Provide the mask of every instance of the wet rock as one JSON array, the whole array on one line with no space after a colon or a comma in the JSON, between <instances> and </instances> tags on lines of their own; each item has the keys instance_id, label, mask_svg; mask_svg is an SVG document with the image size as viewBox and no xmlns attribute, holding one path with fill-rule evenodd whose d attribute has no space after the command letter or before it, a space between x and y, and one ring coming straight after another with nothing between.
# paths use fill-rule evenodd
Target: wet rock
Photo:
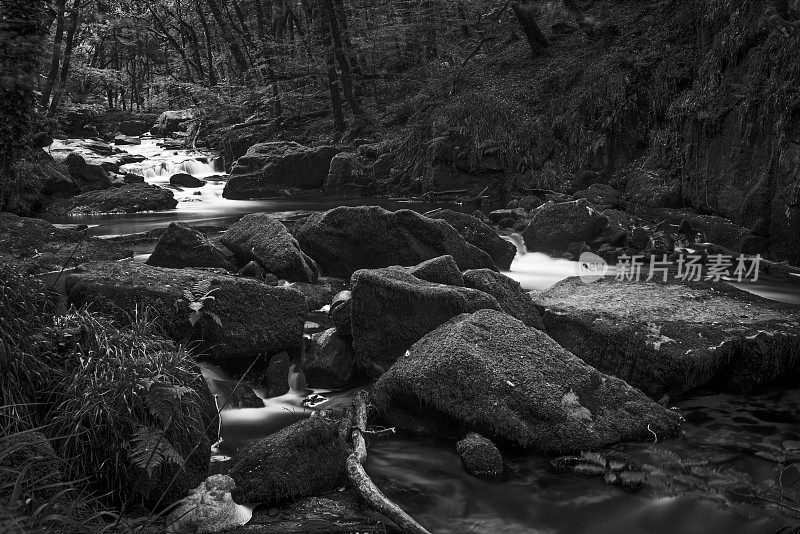
<instances>
[{"instance_id":1,"label":"wet rock","mask_svg":"<svg viewBox=\"0 0 800 534\"><path fill-rule=\"evenodd\" d=\"M523 289L519 283L507 276L486 269L468 270L463 273L464 286L479 290L492 296L496 299L503 311L520 320L528 326L543 330L544 326L540 315L529 294Z\"/></svg>"},{"instance_id":2,"label":"wet rock","mask_svg":"<svg viewBox=\"0 0 800 534\"><path fill-rule=\"evenodd\" d=\"M353 344L358 368L369 376L377 377L387 370L413 343L451 318L465 312L472 312L483 308L500 309L500 305L492 296L474 289L436 284L420 280L398 266L380 269L356 271L351 280L352 290L351 309Z\"/></svg>"},{"instance_id":3,"label":"wet rock","mask_svg":"<svg viewBox=\"0 0 800 534\"><path fill-rule=\"evenodd\" d=\"M149 131L152 121L149 122L145 119L131 119L133 120L120 121L118 128L118 132L124 136L140 136Z\"/></svg>"},{"instance_id":4,"label":"wet rock","mask_svg":"<svg viewBox=\"0 0 800 534\"><path fill-rule=\"evenodd\" d=\"M232 495L237 502L256 503L267 505L325 493L335 489L346 481L345 463L350 451L343 439L339 423L323 417L313 417L293 424L267 437L257 440L241 450L229 474L237 484Z\"/></svg>"},{"instance_id":5,"label":"wet rock","mask_svg":"<svg viewBox=\"0 0 800 534\"><path fill-rule=\"evenodd\" d=\"M140 145L142 140L138 137L123 135L117 135L114 139L114 145Z\"/></svg>"},{"instance_id":6,"label":"wet rock","mask_svg":"<svg viewBox=\"0 0 800 534\"><path fill-rule=\"evenodd\" d=\"M102 165L94 162L88 162L82 155L75 153L71 153L64 159L63 164L66 168L69 174L83 192L108 189L111 185L110 177Z\"/></svg>"},{"instance_id":7,"label":"wet rock","mask_svg":"<svg viewBox=\"0 0 800 534\"><path fill-rule=\"evenodd\" d=\"M598 206L606 206L614 209L620 205L621 197L621 193L609 185L596 183L586 189L576 192L572 197L574 200L585 199L592 204Z\"/></svg>"},{"instance_id":8,"label":"wet rock","mask_svg":"<svg viewBox=\"0 0 800 534\"><path fill-rule=\"evenodd\" d=\"M412 266L429 259L444 255L452 255L460 269L489 267L496 268L489 255L466 242L453 227L444 222L426 217L410 210L391 212L379 207L341 207L322 213L313 214L297 225L294 232L302 249L318 263L322 272L330 276L348 278L358 269L383 267L393 265Z\"/></svg>"},{"instance_id":9,"label":"wet rock","mask_svg":"<svg viewBox=\"0 0 800 534\"><path fill-rule=\"evenodd\" d=\"M674 224L683 225L683 231L689 231L690 227L694 233L698 233L701 241L714 243L736 251L741 251L748 238L753 237L750 229L736 224L729 220L718 216L697 214L686 210L663 210L652 211L653 216Z\"/></svg>"},{"instance_id":10,"label":"wet rock","mask_svg":"<svg viewBox=\"0 0 800 534\"><path fill-rule=\"evenodd\" d=\"M253 213L245 216L233 225L222 235L221 242L233 252L239 264L243 265L251 261L257 261L264 270L286 280L313 283L318 279L318 269L316 263L305 254L299 247L296 239L291 235L283 224L266 213Z\"/></svg>"},{"instance_id":11,"label":"wet rock","mask_svg":"<svg viewBox=\"0 0 800 534\"><path fill-rule=\"evenodd\" d=\"M170 513L166 520L167 532L172 533L216 533L226 531L246 524L252 518L252 512L249 508L236 504L231 497L231 492L235 487L235 482L227 475L217 474L209 477L180 502L179 506Z\"/></svg>"},{"instance_id":12,"label":"wet rock","mask_svg":"<svg viewBox=\"0 0 800 534\"><path fill-rule=\"evenodd\" d=\"M331 303L329 314L330 319L336 328L339 335L342 339L348 342L352 342L351 290L341 292L335 296Z\"/></svg>"},{"instance_id":13,"label":"wet rock","mask_svg":"<svg viewBox=\"0 0 800 534\"><path fill-rule=\"evenodd\" d=\"M123 178L123 183L127 184L140 183L145 183L144 176L132 173L126 173Z\"/></svg>"},{"instance_id":14,"label":"wet rock","mask_svg":"<svg viewBox=\"0 0 800 534\"><path fill-rule=\"evenodd\" d=\"M650 245L650 234L645 228L639 227L634 227L630 232L627 238L626 243L627 246L637 251L642 251L648 249Z\"/></svg>"},{"instance_id":15,"label":"wet rock","mask_svg":"<svg viewBox=\"0 0 800 534\"><path fill-rule=\"evenodd\" d=\"M473 216L446 209L438 209L426 214L431 218L444 220L459 232L466 242L482 250L488 254L499 269L508 271L517 251L515 245L497 235L497 232L482 221Z\"/></svg>"},{"instance_id":16,"label":"wet rock","mask_svg":"<svg viewBox=\"0 0 800 534\"><path fill-rule=\"evenodd\" d=\"M448 436L467 430L478 432L492 440L547 452L563 452L595 449L615 442L651 439L652 431L662 438L676 434L679 429L679 415L664 408L621 380L601 373L561 347L541 331L527 327L521 322L504 313L492 310L483 310L458 316L430 333L412 346L377 382L373 390L372 403L391 424L413 431Z\"/></svg>"},{"instance_id":17,"label":"wet rock","mask_svg":"<svg viewBox=\"0 0 800 534\"><path fill-rule=\"evenodd\" d=\"M132 249L121 244L107 240L88 236L85 229L59 228L42 219L20 217L7 213L0 213L0 260L7 263L13 263L18 270L32 275L76 266L88 261L107 260L113 261L132 257Z\"/></svg>"},{"instance_id":18,"label":"wet rock","mask_svg":"<svg viewBox=\"0 0 800 534\"><path fill-rule=\"evenodd\" d=\"M587 285L578 278L568 278L546 291L534 295L534 301L542 312L546 330L561 345L600 370L625 380L654 398L667 394L676 398L696 388L712 385L736 392L746 392L759 385L767 383L800 366L800 308L764 299L740 290L724 282L683 282L672 280L668 283L621 282L608 278Z\"/></svg>"},{"instance_id":19,"label":"wet rock","mask_svg":"<svg viewBox=\"0 0 800 534\"><path fill-rule=\"evenodd\" d=\"M422 280L434 283L457 286L464 286L464 279L455 261L451 256L447 255L428 260L408 269L409 273Z\"/></svg>"},{"instance_id":20,"label":"wet rock","mask_svg":"<svg viewBox=\"0 0 800 534\"><path fill-rule=\"evenodd\" d=\"M489 440L479 434L473 432L468 435L457 443L456 447L466 470L471 474L480 478L497 478L501 476L503 471L503 459L501 454L495 445Z\"/></svg>"},{"instance_id":21,"label":"wet rock","mask_svg":"<svg viewBox=\"0 0 800 534\"><path fill-rule=\"evenodd\" d=\"M527 211L521 208L516 208L514 209L505 209L495 210L489 213L488 217L491 222L497 224L501 221L507 219L511 219L512 223L520 219L527 217Z\"/></svg>"},{"instance_id":22,"label":"wet rock","mask_svg":"<svg viewBox=\"0 0 800 534\"><path fill-rule=\"evenodd\" d=\"M290 389L289 382L289 375L293 361L287 352L281 352L271 357L266 371L265 382L262 386L266 386L267 390L267 396L270 398L277 397L288 393Z\"/></svg>"},{"instance_id":23,"label":"wet rock","mask_svg":"<svg viewBox=\"0 0 800 534\"><path fill-rule=\"evenodd\" d=\"M185 132L188 127L188 123L195 119L195 114L193 110L169 110L164 112L160 115L149 132L154 136L165 137L177 132Z\"/></svg>"},{"instance_id":24,"label":"wet rock","mask_svg":"<svg viewBox=\"0 0 800 534\"><path fill-rule=\"evenodd\" d=\"M285 287L273 287L250 279L194 269L166 269L133 262L105 262L89 264L67 277L65 284L68 302L77 306L91 304L94 310L107 314L124 324L130 321L129 310L151 308L166 334L178 341L199 340L204 353L213 361L223 361L232 366L247 365L261 355L271 356L284 351L295 357L299 356L307 313L305 300L299 292ZM192 313L191 304L201 302L202 306L197 314ZM213 296L214 300L203 300L203 296Z\"/></svg>"},{"instance_id":25,"label":"wet rock","mask_svg":"<svg viewBox=\"0 0 800 534\"><path fill-rule=\"evenodd\" d=\"M312 388L337 389L345 388L350 384L354 374L354 361L355 357L351 345L339 336L335 327L312 336L312 343L302 358L300 367L306 379L308 386Z\"/></svg>"},{"instance_id":26,"label":"wet rock","mask_svg":"<svg viewBox=\"0 0 800 534\"><path fill-rule=\"evenodd\" d=\"M359 196L371 194L374 180L370 167L356 153L348 152L343 152L335 155L331 160L328 174L324 186L324 193L329 196L336 195L349 196L353 194Z\"/></svg>"},{"instance_id":27,"label":"wet rock","mask_svg":"<svg viewBox=\"0 0 800 534\"><path fill-rule=\"evenodd\" d=\"M292 284L292 287L303 294L306 299L309 310L318 310L331 303L332 299L339 293L347 289L348 281L339 278L325 277L320 277L315 284L305 283L298 283Z\"/></svg>"},{"instance_id":28,"label":"wet rock","mask_svg":"<svg viewBox=\"0 0 800 534\"><path fill-rule=\"evenodd\" d=\"M528 250L535 251L554 249L559 249L572 242L590 240L602 231L608 222L607 218L595 209L584 199L574 201L552 204L546 204L538 208L532 213L530 222L522 234Z\"/></svg>"},{"instance_id":29,"label":"wet rock","mask_svg":"<svg viewBox=\"0 0 800 534\"><path fill-rule=\"evenodd\" d=\"M233 166L230 175L223 192L224 198L235 199L268 198L278 196L278 190L289 187L305 190L323 188L332 158L339 152L339 148L331 146L307 147L294 142L279 141L257 144L250 147L245 155L239 158Z\"/></svg>"},{"instance_id":30,"label":"wet rock","mask_svg":"<svg viewBox=\"0 0 800 534\"><path fill-rule=\"evenodd\" d=\"M171 176L169 181L171 185L179 187L190 188L196 188L203 187L206 183L205 181L195 177L187 173L179 173Z\"/></svg>"},{"instance_id":31,"label":"wet rock","mask_svg":"<svg viewBox=\"0 0 800 534\"><path fill-rule=\"evenodd\" d=\"M300 499L293 502L267 508L263 507L257 508L250 522L246 525L230 532L230 534L330 534L371 533L398 534L400 531L390 523L385 524L373 518L370 512L365 512L358 497L351 491L335 491L320 497L312 497Z\"/></svg>"},{"instance_id":32,"label":"wet rock","mask_svg":"<svg viewBox=\"0 0 800 534\"><path fill-rule=\"evenodd\" d=\"M133 183L114 188L101 191L92 191L64 200L55 202L47 209L51 214L62 215L112 213L132 213L152 211L164 211L173 209L178 205L173 192L157 186L144 183Z\"/></svg>"},{"instance_id":33,"label":"wet rock","mask_svg":"<svg viewBox=\"0 0 800 534\"><path fill-rule=\"evenodd\" d=\"M195 267L204 267L219 268L235 272L235 268L222 251L214 245L198 231L182 223L172 222L156 244L155 249L146 263L153 266L174 268Z\"/></svg>"}]
</instances>

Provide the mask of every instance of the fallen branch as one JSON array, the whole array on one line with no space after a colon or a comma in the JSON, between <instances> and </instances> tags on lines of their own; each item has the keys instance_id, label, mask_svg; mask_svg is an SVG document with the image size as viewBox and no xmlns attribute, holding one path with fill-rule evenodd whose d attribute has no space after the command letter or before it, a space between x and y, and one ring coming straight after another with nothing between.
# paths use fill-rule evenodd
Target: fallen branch
<instances>
[{"instance_id":1,"label":"fallen branch","mask_svg":"<svg viewBox=\"0 0 800 534\"><path fill-rule=\"evenodd\" d=\"M372 481L365 471L362 464L367 458L366 444L364 436L366 432L367 414L367 395L365 391L360 391L353 400L354 410L351 437L353 450L347 460L347 472L351 484L361 497L375 510L393 521L402 532L410 534L431 534L427 530L407 514L397 505L387 498Z\"/></svg>"}]
</instances>

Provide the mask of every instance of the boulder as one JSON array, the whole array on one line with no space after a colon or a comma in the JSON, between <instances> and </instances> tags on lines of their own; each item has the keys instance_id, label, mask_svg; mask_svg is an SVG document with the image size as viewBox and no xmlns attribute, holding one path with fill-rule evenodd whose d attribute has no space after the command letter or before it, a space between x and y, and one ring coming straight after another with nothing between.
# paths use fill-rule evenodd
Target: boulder
<instances>
[{"instance_id":1,"label":"boulder","mask_svg":"<svg viewBox=\"0 0 800 534\"><path fill-rule=\"evenodd\" d=\"M347 289L348 285L347 281L339 278L325 277L320 277L315 284L298 282L293 284L291 287L303 294L306 300L309 310L318 310L331 303L334 297L342 291Z\"/></svg>"},{"instance_id":2,"label":"boulder","mask_svg":"<svg viewBox=\"0 0 800 534\"><path fill-rule=\"evenodd\" d=\"M301 248L319 264L322 271L329 276L348 278L357 270L397 265L412 266L429 259L444 255L452 255L460 269L479 268L496 268L489 255L466 242L463 237L447 223L426 217L410 210L391 212L376 206L341 207L322 213L314 213L296 226L295 233Z\"/></svg>"},{"instance_id":3,"label":"boulder","mask_svg":"<svg viewBox=\"0 0 800 534\"><path fill-rule=\"evenodd\" d=\"M304 190L319 189L324 186L332 158L338 153L339 149L333 146L307 147L294 142L277 141L257 144L250 147L244 156L240 157L232 167L229 179L224 188L223 197L231 199L248 199L281 196L280 189L295 188Z\"/></svg>"},{"instance_id":4,"label":"boulder","mask_svg":"<svg viewBox=\"0 0 800 534\"><path fill-rule=\"evenodd\" d=\"M134 119L130 120L122 121L119 123L118 130L119 134L126 136L140 136L148 132L152 123L144 119Z\"/></svg>"},{"instance_id":5,"label":"boulder","mask_svg":"<svg viewBox=\"0 0 800 534\"><path fill-rule=\"evenodd\" d=\"M88 162L84 157L77 153L71 153L64 159L63 164L72 178L79 187L82 192L108 189L111 185L111 180L108 174L101 164L94 162Z\"/></svg>"},{"instance_id":6,"label":"boulder","mask_svg":"<svg viewBox=\"0 0 800 534\"><path fill-rule=\"evenodd\" d=\"M522 233L527 249L531 251L544 251L563 248L571 242L584 241L589 241L603 230L609 220L595 209L584 199L574 201L552 204L545 204L533 211L530 222L527 227Z\"/></svg>"},{"instance_id":7,"label":"boulder","mask_svg":"<svg viewBox=\"0 0 800 534\"><path fill-rule=\"evenodd\" d=\"M386 179L390 177L392 167L396 158L394 154L388 153L384 153L377 157L372 166L373 176L377 179Z\"/></svg>"},{"instance_id":8,"label":"boulder","mask_svg":"<svg viewBox=\"0 0 800 534\"><path fill-rule=\"evenodd\" d=\"M598 206L606 206L610 208L615 208L620 205L621 197L621 193L609 185L596 183L586 189L576 192L572 197L574 200L585 199L592 204Z\"/></svg>"},{"instance_id":9,"label":"boulder","mask_svg":"<svg viewBox=\"0 0 800 534\"><path fill-rule=\"evenodd\" d=\"M141 145L141 140L139 137L123 135L117 135L114 139L114 145Z\"/></svg>"},{"instance_id":10,"label":"boulder","mask_svg":"<svg viewBox=\"0 0 800 534\"><path fill-rule=\"evenodd\" d=\"M516 246L512 243L500 237L495 230L473 216L447 209L438 209L426 214L431 218L444 220L459 232L466 242L482 250L488 254L500 270L509 270L517 251Z\"/></svg>"},{"instance_id":11,"label":"boulder","mask_svg":"<svg viewBox=\"0 0 800 534\"><path fill-rule=\"evenodd\" d=\"M499 310L500 306L494 298L478 290L432 283L420 280L401 267L357 271L351 279L352 295L350 300L353 344L358 368L371 377L381 376L413 343L451 318L465 312L471 312L486 308Z\"/></svg>"},{"instance_id":12,"label":"boulder","mask_svg":"<svg viewBox=\"0 0 800 534\"><path fill-rule=\"evenodd\" d=\"M251 261L256 261L268 272L287 280L299 282L316 282L318 275L317 264L299 248L297 241L289 232L283 224L266 213L255 213L244 216L230 227L221 237L221 241L235 256L239 264L244 266Z\"/></svg>"},{"instance_id":13,"label":"boulder","mask_svg":"<svg viewBox=\"0 0 800 534\"><path fill-rule=\"evenodd\" d=\"M132 213L154 211L163 211L174 209L178 203L172 191L157 186L144 183L133 183L114 188L101 191L90 191L68 199L55 202L47 209L52 215L65 215L111 213Z\"/></svg>"},{"instance_id":14,"label":"boulder","mask_svg":"<svg viewBox=\"0 0 800 534\"><path fill-rule=\"evenodd\" d=\"M166 520L167 533L217 533L236 528L245 524L252 518L252 510L244 506L236 504L232 499L231 492L235 487L235 483L228 475L216 474L209 477L190 493L169 515Z\"/></svg>"},{"instance_id":15,"label":"boulder","mask_svg":"<svg viewBox=\"0 0 800 534\"><path fill-rule=\"evenodd\" d=\"M681 180L658 171L638 169L628 178L624 196L629 209L635 212L647 213L654 208L676 208L684 205L681 193Z\"/></svg>"},{"instance_id":16,"label":"boulder","mask_svg":"<svg viewBox=\"0 0 800 534\"><path fill-rule=\"evenodd\" d=\"M497 478L501 476L503 471L503 459L501 454L495 445L489 440L479 434L473 432L468 434L465 438L461 440L456 444L456 448L461 458L465 468L470 474L480 478Z\"/></svg>"},{"instance_id":17,"label":"boulder","mask_svg":"<svg viewBox=\"0 0 800 534\"><path fill-rule=\"evenodd\" d=\"M171 185L178 187L191 188L196 188L203 187L206 183L205 181L195 177L187 173L178 173L171 176L169 181Z\"/></svg>"},{"instance_id":18,"label":"boulder","mask_svg":"<svg viewBox=\"0 0 800 534\"><path fill-rule=\"evenodd\" d=\"M113 261L129 258L133 255L133 251L122 244L110 240L87 236L87 229L65 228L57 227L42 219L21 217L0 211L0 261L13 264L21 272L29 274L39 274L74 267L88 261L108 260Z\"/></svg>"},{"instance_id":19,"label":"boulder","mask_svg":"<svg viewBox=\"0 0 800 534\"><path fill-rule=\"evenodd\" d=\"M237 485L232 494L234 501L268 505L308 496L319 495L337 488L347 480L345 465L350 451L342 436L339 423L323 417L313 417L293 424L269 436L255 441L240 451L229 473Z\"/></svg>"},{"instance_id":20,"label":"boulder","mask_svg":"<svg viewBox=\"0 0 800 534\"><path fill-rule=\"evenodd\" d=\"M215 246L198 231L182 223L172 222L156 244L155 249L146 263L153 266L174 268L195 267L208 267L225 269L229 271L235 271L235 267L220 249Z\"/></svg>"},{"instance_id":21,"label":"boulder","mask_svg":"<svg viewBox=\"0 0 800 534\"><path fill-rule=\"evenodd\" d=\"M446 255L428 260L408 269L409 273L422 280L434 283L457 286L464 286L464 279L455 261L452 256Z\"/></svg>"},{"instance_id":22,"label":"boulder","mask_svg":"<svg viewBox=\"0 0 800 534\"><path fill-rule=\"evenodd\" d=\"M150 131L151 135L162 137L170 135L177 132L185 132L188 127L188 122L194 120L195 114L193 110L188 109L186 110L169 110L162 113L158 118Z\"/></svg>"},{"instance_id":23,"label":"boulder","mask_svg":"<svg viewBox=\"0 0 800 534\"><path fill-rule=\"evenodd\" d=\"M329 317L334 326L335 326L340 337L344 340L352 343L352 327L351 304L351 291L347 290L341 292L335 296L331 303L329 311Z\"/></svg>"},{"instance_id":24,"label":"boulder","mask_svg":"<svg viewBox=\"0 0 800 534\"><path fill-rule=\"evenodd\" d=\"M534 301L541 310L546 330L561 345L600 370L625 380L656 399L666 394L677 398L697 388L711 385L735 392L746 392L759 385L767 383L800 366L800 307L771 301L735 288L724 282L620 282L609 277L587 285L577 278L568 278L546 291L534 295Z\"/></svg>"},{"instance_id":25,"label":"boulder","mask_svg":"<svg viewBox=\"0 0 800 534\"><path fill-rule=\"evenodd\" d=\"M314 334L310 345L307 349L301 360L300 368L304 375L308 386L312 388L339 389L345 388L350 384L354 374L354 362L355 358L352 347L339 336L335 328L331 328L320 333Z\"/></svg>"},{"instance_id":26,"label":"boulder","mask_svg":"<svg viewBox=\"0 0 800 534\"><path fill-rule=\"evenodd\" d=\"M329 171L324 186L324 194L330 196L336 195L347 196L364 196L372 193L374 179L371 171L366 164L355 152L342 152L333 157L330 162Z\"/></svg>"},{"instance_id":27,"label":"boulder","mask_svg":"<svg viewBox=\"0 0 800 534\"><path fill-rule=\"evenodd\" d=\"M507 219L511 219L512 223L527 217L527 210L520 208L515 208L513 209L500 209L492 211L488 214L488 218L492 223L497 224Z\"/></svg>"},{"instance_id":28,"label":"boulder","mask_svg":"<svg viewBox=\"0 0 800 534\"><path fill-rule=\"evenodd\" d=\"M620 379L601 373L561 347L545 334L504 313L492 310L482 310L471 314L463 314L434 330L412 346L375 384L371 401L388 422L401 428L447 436L458 435L462 430L475 431L493 440L550 453L592 450L621 441L651 440L654 432L661 440L679 432L680 415L666 409Z\"/></svg>"},{"instance_id":29,"label":"boulder","mask_svg":"<svg viewBox=\"0 0 800 534\"><path fill-rule=\"evenodd\" d=\"M255 280L195 269L167 269L134 262L102 262L87 265L67 276L65 286L68 302L77 306L91 304L93 310L107 314L123 323L129 322L131 310L150 308L167 335L178 341L197 340L210 359L235 365L240 364L245 366L261 355L271 356L285 351L294 357L299 357L307 312L304 296L290 288L270 286ZM191 308L202 302L200 310L196 313ZM208 295L215 298L204 300Z\"/></svg>"},{"instance_id":30,"label":"boulder","mask_svg":"<svg viewBox=\"0 0 800 534\"><path fill-rule=\"evenodd\" d=\"M265 389L268 398L278 397L284 395L290 391L289 380L289 374L293 363L292 359L287 352L281 352L271 357L262 381L259 386Z\"/></svg>"},{"instance_id":31,"label":"boulder","mask_svg":"<svg viewBox=\"0 0 800 534\"><path fill-rule=\"evenodd\" d=\"M518 282L505 275L486 269L468 270L463 273L464 286L479 290L492 296L496 299L503 311L520 320L527 326L543 330L544 326L539 313L530 296L521 286Z\"/></svg>"},{"instance_id":32,"label":"boulder","mask_svg":"<svg viewBox=\"0 0 800 534\"><path fill-rule=\"evenodd\" d=\"M123 183L126 184L141 183L145 183L144 176L129 172L124 174L123 179Z\"/></svg>"},{"instance_id":33,"label":"boulder","mask_svg":"<svg viewBox=\"0 0 800 534\"><path fill-rule=\"evenodd\" d=\"M18 492L17 499L31 498L33 506L38 506L58 497L65 484L63 471L64 463L55 452L51 443L45 435L38 431L14 432L9 430L0 437L0 450L4 451L0 457L0 498L9 505L16 504L10 500L14 491Z\"/></svg>"}]
</instances>

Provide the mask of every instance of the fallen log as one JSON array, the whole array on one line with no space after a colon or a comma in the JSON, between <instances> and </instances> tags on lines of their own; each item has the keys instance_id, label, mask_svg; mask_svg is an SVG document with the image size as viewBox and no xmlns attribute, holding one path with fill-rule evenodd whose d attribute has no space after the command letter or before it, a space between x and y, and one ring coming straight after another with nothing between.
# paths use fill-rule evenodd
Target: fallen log
<instances>
[{"instance_id":1,"label":"fallen log","mask_svg":"<svg viewBox=\"0 0 800 534\"><path fill-rule=\"evenodd\" d=\"M397 505L386 497L372 481L365 471L362 464L367 459L366 443L365 438L367 418L367 395L366 391L359 391L353 401L354 411L352 417L351 444L353 450L347 460L347 473L351 484L360 496L375 510L393 521L402 532L410 534L431 534L426 529L407 514Z\"/></svg>"}]
</instances>

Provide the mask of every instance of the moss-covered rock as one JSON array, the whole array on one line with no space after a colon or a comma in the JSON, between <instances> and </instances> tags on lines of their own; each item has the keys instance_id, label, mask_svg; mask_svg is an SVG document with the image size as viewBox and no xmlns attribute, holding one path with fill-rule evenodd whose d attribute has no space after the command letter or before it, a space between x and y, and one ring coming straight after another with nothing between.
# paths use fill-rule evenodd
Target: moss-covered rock
<instances>
[{"instance_id":1,"label":"moss-covered rock","mask_svg":"<svg viewBox=\"0 0 800 534\"><path fill-rule=\"evenodd\" d=\"M376 206L341 207L322 213L313 214L297 225L294 232L303 251L316 260L323 272L330 276L349 278L356 270L385 267L395 265L412 266L429 259L444 255L451 255L461 269L478 268L497 268L489 255L469 243L446 222L429 218L409 210L388 211Z\"/></svg>"},{"instance_id":2,"label":"moss-covered rock","mask_svg":"<svg viewBox=\"0 0 800 534\"><path fill-rule=\"evenodd\" d=\"M253 442L240 452L229 474L237 484L232 496L235 501L242 503L274 504L309 496L321 495L338 487L347 481L345 464L350 451L344 440L339 423L323 417L313 417L293 424L269 436Z\"/></svg>"},{"instance_id":3,"label":"moss-covered rock","mask_svg":"<svg viewBox=\"0 0 800 534\"><path fill-rule=\"evenodd\" d=\"M509 270L517 251L516 246L512 243L500 237L496 231L480 220L470 215L447 209L438 209L426 214L431 218L444 220L457 230L468 243L486 252L492 259L497 267L502 270Z\"/></svg>"},{"instance_id":4,"label":"moss-covered rock","mask_svg":"<svg viewBox=\"0 0 800 534\"><path fill-rule=\"evenodd\" d=\"M503 459L501 454L497 448L491 441L477 433L470 433L456 444L456 448L461 458L465 468L470 474L480 478L496 478L502 475L503 469Z\"/></svg>"},{"instance_id":5,"label":"moss-covered rock","mask_svg":"<svg viewBox=\"0 0 800 534\"><path fill-rule=\"evenodd\" d=\"M144 183L129 183L121 186L100 191L90 191L65 200L56 201L48 207L48 212L53 215L66 215L116 213L132 213L154 211L163 211L174 209L178 203L172 191L157 186Z\"/></svg>"},{"instance_id":6,"label":"moss-covered rock","mask_svg":"<svg viewBox=\"0 0 800 534\"><path fill-rule=\"evenodd\" d=\"M500 306L494 298L487 294L474 289L437 284L420 280L398 266L389 268L357 271L352 278L351 310L353 343L358 369L375 378L384 372L414 343L426 334L457 315L486 308L499 310Z\"/></svg>"},{"instance_id":7,"label":"moss-covered rock","mask_svg":"<svg viewBox=\"0 0 800 534\"><path fill-rule=\"evenodd\" d=\"M307 385L312 388L341 389L350 384L354 374L354 362L355 358L351 344L340 337L335 327L313 335L311 343L302 357L300 367L306 379Z\"/></svg>"},{"instance_id":8,"label":"moss-covered rock","mask_svg":"<svg viewBox=\"0 0 800 534\"><path fill-rule=\"evenodd\" d=\"M38 431L21 431L0 436L0 499L13 506L9 500L17 485L19 500L33 499L35 506L51 499L64 489L63 461L56 454L50 442L44 434Z\"/></svg>"},{"instance_id":9,"label":"moss-covered rock","mask_svg":"<svg viewBox=\"0 0 800 534\"><path fill-rule=\"evenodd\" d=\"M800 307L771 301L735 288L724 282L621 282L609 277L587 285L578 278L569 278L534 296L534 301L541 310L547 332L564 347L602 371L623 379L655 398L665 395L680 396L701 386L714 385L730 391L745 392L758 385L767 383L800 366Z\"/></svg>"},{"instance_id":10,"label":"moss-covered rock","mask_svg":"<svg viewBox=\"0 0 800 534\"><path fill-rule=\"evenodd\" d=\"M496 299L503 311L520 320L528 326L543 330L544 326L540 315L529 294L523 289L519 283L505 275L487 269L467 270L463 274L464 286L479 290L492 296Z\"/></svg>"},{"instance_id":11,"label":"moss-covered rock","mask_svg":"<svg viewBox=\"0 0 800 534\"><path fill-rule=\"evenodd\" d=\"M197 339L202 341L204 350L212 359L245 365L260 355L270 356L286 351L295 358L299 356L307 311L305 300L300 293L289 288L270 286L258 281L195 269L166 269L133 262L108 262L90 264L68 276L65 283L68 302L77 306L91 303L92 309L105 313L123 322L131 321L130 315L134 309L150 309L164 326L166 333L176 340ZM190 319L193 314L188 297L192 297L192 302L199 302L210 290L214 300L205 300L194 325Z\"/></svg>"},{"instance_id":12,"label":"moss-covered rock","mask_svg":"<svg viewBox=\"0 0 800 534\"><path fill-rule=\"evenodd\" d=\"M552 203L544 204L532 212L530 222L522 234L527 248L531 251L545 251L553 249L562 249L570 243L590 240L602 231L608 222L607 218L593 207L584 198L570 202Z\"/></svg>"},{"instance_id":13,"label":"moss-covered rock","mask_svg":"<svg viewBox=\"0 0 800 534\"><path fill-rule=\"evenodd\" d=\"M215 246L197 230L191 228L184 223L172 222L156 244L155 249L146 263L153 266L174 268L195 267L202 267L221 268L232 272L236 268L220 249Z\"/></svg>"},{"instance_id":14,"label":"moss-covered rock","mask_svg":"<svg viewBox=\"0 0 800 534\"><path fill-rule=\"evenodd\" d=\"M651 439L653 431L661 438L673 435L679 430L679 415L661 406L620 379L601 373L561 347L541 331L526 326L509 315L493 310L482 310L475 313L462 315L441 326L413 345L377 382L373 391L372 402L390 423L409 430L448 436L458 435L462 430L476 431L493 440L548 452L591 450L619 441Z\"/></svg>"},{"instance_id":15,"label":"moss-covered rock","mask_svg":"<svg viewBox=\"0 0 800 534\"><path fill-rule=\"evenodd\" d=\"M253 213L245 216L229 228L221 238L222 243L234 253L239 264L243 266L251 261L256 261L268 272L286 280L301 282L316 282L318 275L318 269L315 262L300 250L297 241L289 232L283 224L266 213Z\"/></svg>"},{"instance_id":16,"label":"moss-covered rock","mask_svg":"<svg viewBox=\"0 0 800 534\"><path fill-rule=\"evenodd\" d=\"M451 256L447 255L431 259L421 263L416 266L409 268L409 273L422 280L434 283L457 286L464 286L464 279L455 261Z\"/></svg>"}]
</instances>

